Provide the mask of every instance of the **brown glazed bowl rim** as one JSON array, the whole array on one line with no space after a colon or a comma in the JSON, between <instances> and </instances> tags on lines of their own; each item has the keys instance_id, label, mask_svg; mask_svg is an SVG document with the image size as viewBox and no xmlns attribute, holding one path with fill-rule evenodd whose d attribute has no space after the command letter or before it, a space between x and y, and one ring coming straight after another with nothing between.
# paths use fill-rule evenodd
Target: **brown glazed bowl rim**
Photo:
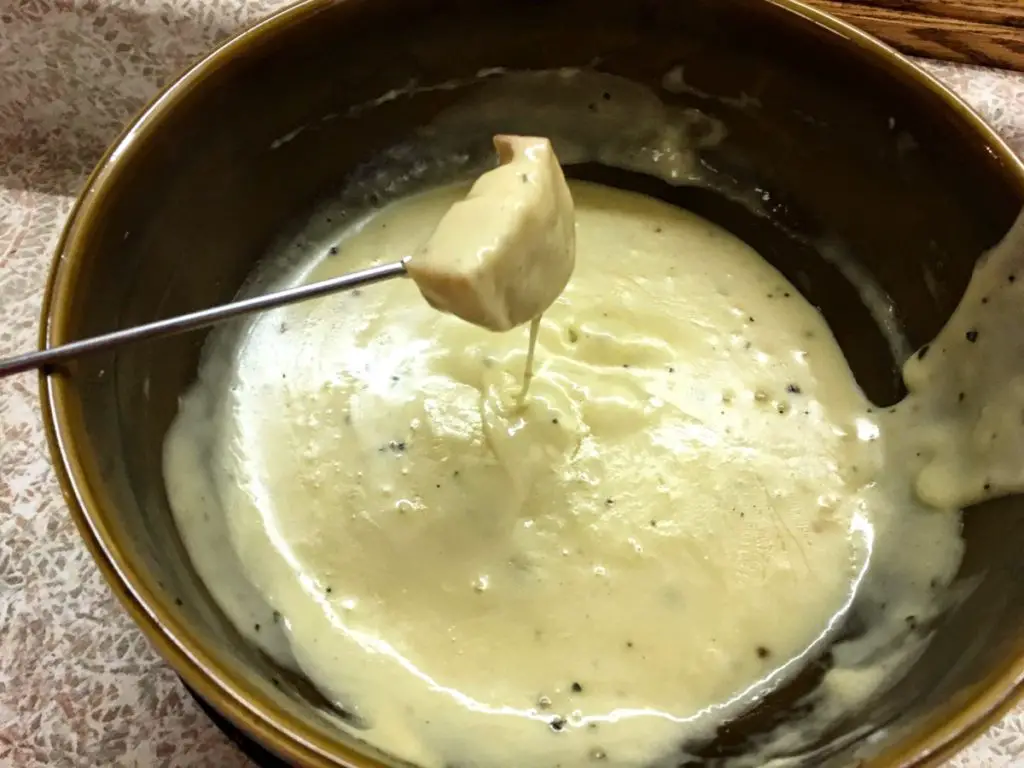
<instances>
[{"instance_id":1,"label":"brown glazed bowl rim","mask_svg":"<svg viewBox=\"0 0 1024 768\"><path fill-rule=\"evenodd\" d=\"M208 703L284 759L300 765L322 767L379 768L380 763L353 748L319 736L300 719L284 711L255 686L220 669L171 604L171 599L134 571L123 550L118 532L111 527L82 458L82 444L68 415L75 382L69 376L42 373L39 380L41 408L49 450L64 497L78 529L105 579L146 637L190 687ZM101 217L102 203L121 182L124 167L174 108L203 81L260 39L307 20L340 0L301 0L234 36L175 80L147 105L107 151L87 181L70 214L57 247L43 299L39 342L42 348L70 341L68 306L82 263L82 235ZM988 686L970 691L970 699L953 717L931 724L923 737L895 745L870 763L877 766L936 766L975 738L1024 697L1024 654L1006 659ZM899 53L854 27L797 0L747 0L779 6L794 23L804 20L838 34L844 46L867 56L916 87L937 94L1016 179L1024 195L1024 164L998 135L956 95Z\"/></svg>"}]
</instances>

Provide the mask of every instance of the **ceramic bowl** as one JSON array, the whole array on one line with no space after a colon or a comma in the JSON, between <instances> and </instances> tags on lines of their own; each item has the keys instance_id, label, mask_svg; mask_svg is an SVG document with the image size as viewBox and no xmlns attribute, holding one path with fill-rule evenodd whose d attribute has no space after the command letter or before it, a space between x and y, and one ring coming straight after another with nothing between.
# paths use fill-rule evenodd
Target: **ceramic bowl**
<instances>
[{"instance_id":1,"label":"ceramic bowl","mask_svg":"<svg viewBox=\"0 0 1024 768\"><path fill-rule=\"evenodd\" d=\"M769 201L758 215L726 196L595 166L568 169L574 175L635 188L691 208L735 231L787 275L825 314L866 393L881 406L901 397L900 359L848 281L821 253L822 242L847 249L889 297L908 349L933 337L956 305L978 255L999 238L1024 203L1024 168L1000 139L954 96L894 52L854 29L791 0L344 0L307 0L259 24L222 46L166 89L113 145L86 185L59 244L44 303L42 344L53 345L230 300L271 242L324 197L341 188L358 164L409 138L440 111L472 95L481 71L591 67L645 84L669 104L697 109L726 126L726 139L700 152L701 167ZM72 514L105 577L145 634L194 690L235 725L288 762L304 766L382 766L395 764L334 725L330 705L306 681L272 666L228 625L189 564L168 509L161 469L162 441L184 389L195 377L202 332L95 355L41 379L42 402L53 458ZM812 764L927 765L947 757L1000 715L1021 691L1024 663L1024 502L1011 499L970 509L964 518L966 554L958 581L971 590L935 624L929 648L895 684L863 711L836 726ZM792 705L827 664L827 655L798 681L697 749L709 764L743 752L752 737L801 712ZM680 66L687 88L662 89L664 75Z\"/></svg>"}]
</instances>

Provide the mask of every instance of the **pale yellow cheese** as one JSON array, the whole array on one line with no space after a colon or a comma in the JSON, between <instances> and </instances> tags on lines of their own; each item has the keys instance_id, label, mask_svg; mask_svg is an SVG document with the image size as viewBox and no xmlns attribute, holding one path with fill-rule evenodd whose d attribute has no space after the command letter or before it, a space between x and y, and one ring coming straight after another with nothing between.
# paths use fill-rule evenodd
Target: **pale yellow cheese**
<instances>
[{"instance_id":1,"label":"pale yellow cheese","mask_svg":"<svg viewBox=\"0 0 1024 768\"><path fill-rule=\"evenodd\" d=\"M932 580L947 580L961 553L955 514L914 510L904 456L888 457L878 424L821 315L781 275L735 237L698 217L647 197L574 183L579 252L576 273L540 323L535 381L522 408L518 399L528 333L496 334L431 309L407 280L258 316L239 341L211 347L200 383L186 398L166 444L168 494L198 571L243 632L275 654L284 646L312 681L370 725L361 735L379 747L426 766L590 766L596 754L608 766L647 766L756 702L765 691L794 673L837 628L857 588L878 591L890 607L871 642L904 638L906 615L929 616ZM302 274L312 281L413 253L465 192L465 187L439 190L401 201L354 225L338 243L341 252ZM871 690L834 683L828 705L840 710ZM884 579L872 587L870 566L879 558Z\"/></svg>"}]
</instances>

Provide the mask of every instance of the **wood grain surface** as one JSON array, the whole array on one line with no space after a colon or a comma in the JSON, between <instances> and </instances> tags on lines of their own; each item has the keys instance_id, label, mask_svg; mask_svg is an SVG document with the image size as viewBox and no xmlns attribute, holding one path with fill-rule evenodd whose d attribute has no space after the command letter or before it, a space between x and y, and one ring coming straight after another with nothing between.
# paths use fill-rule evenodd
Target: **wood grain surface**
<instances>
[{"instance_id":1,"label":"wood grain surface","mask_svg":"<svg viewBox=\"0 0 1024 768\"><path fill-rule=\"evenodd\" d=\"M806 0L812 5L835 15L860 27L906 53L967 63L1013 69L1024 71L1024 0Z\"/></svg>"}]
</instances>

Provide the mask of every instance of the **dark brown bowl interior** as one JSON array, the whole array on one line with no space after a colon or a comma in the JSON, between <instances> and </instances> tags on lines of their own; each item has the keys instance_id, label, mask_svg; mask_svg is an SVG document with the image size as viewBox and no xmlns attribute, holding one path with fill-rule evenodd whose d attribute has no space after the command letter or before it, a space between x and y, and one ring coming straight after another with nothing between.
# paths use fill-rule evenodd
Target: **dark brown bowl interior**
<instances>
[{"instance_id":1,"label":"dark brown bowl interior","mask_svg":"<svg viewBox=\"0 0 1024 768\"><path fill-rule=\"evenodd\" d=\"M755 0L524 0L513 2L442 0L312 0L238 39L164 95L95 174L63 242L47 306L48 342L57 343L229 300L273 239L344 183L357 164L406 138L443 108L464 98L473 87L418 93L345 117L346 109L415 80L422 85L469 77L484 68L539 69L586 65L646 83L670 103L696 107L724 122L730 132L724 143L701 156L709 175L740 188L766 190L772 201L767 219L719 195L594 166L570 168L570 173L654 193L697 211L742 235L783 271L826 315L867 394L880 405L901 397L898 363L850 284L819 253L822 242L852 254L894 300L903 332L912 347L930 339L954 308L979 253L999 239L1024 201L1024 177L1016 160L974 117L908 65L850 31L779 4ZM203 334L192 334L91 357L43 384L55 452L72 508L107 575L152 639L199 692L264 742L289 758L328 765L326 754L370 766L318 711L327 706L307 684L284 675L248 647L220 615L190 567L168 511L161 473L161 444L181 393L194 377ZM1024 651L1024 504L1009 500L970 510L963 526L968 545L960 579L978 578L972 592L943 618L927 651L899 684L859 716L837 727L836 762L882 754L882 763L911 763L957 744L1011 695ZM709 760L742 751L745 740L790 714L791 691L696 749ZM680 63L697 96L661 91L661 75ZM865 724L882 735L872 743L851 735ZM756 99L756 107L737 106L742 94Z\"/></svg>"}]
</instances>

